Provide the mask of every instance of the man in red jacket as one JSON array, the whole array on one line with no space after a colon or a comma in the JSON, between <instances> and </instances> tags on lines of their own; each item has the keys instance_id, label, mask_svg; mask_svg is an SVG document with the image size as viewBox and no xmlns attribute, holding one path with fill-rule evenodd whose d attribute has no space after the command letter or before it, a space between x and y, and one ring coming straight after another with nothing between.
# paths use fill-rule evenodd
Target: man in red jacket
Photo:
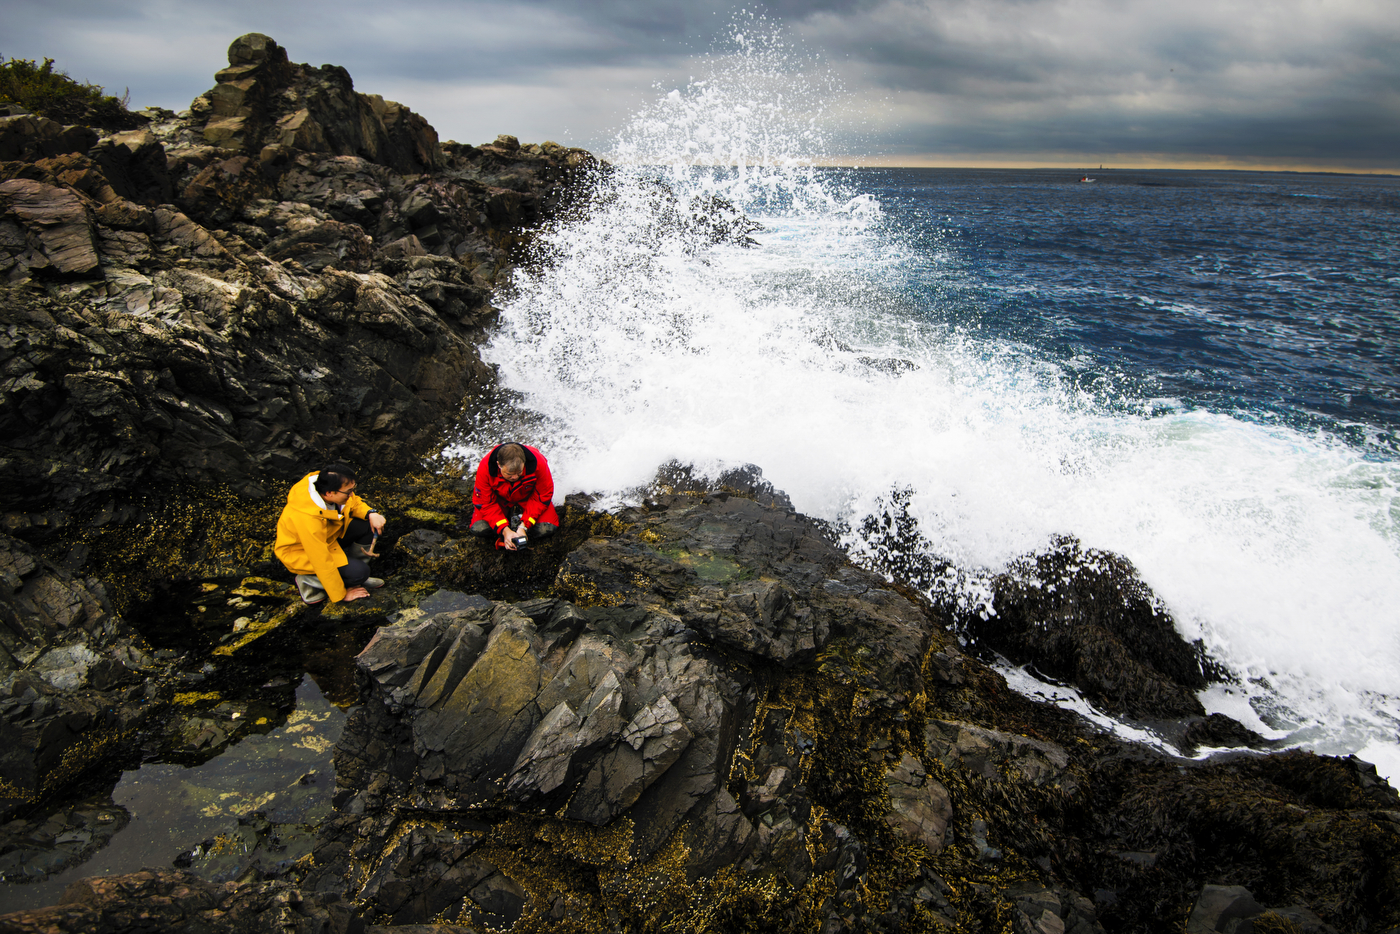
<instances>
[{"instance_id":1,"label":"man in red jacket","mask_svg":"<svg viewBox=\"0 0 1400 934\"><path fill-rule=\"evenodd\" d=\"M470 529L471 534L484 538L500 536L498 547L517 551L516 540L530 535L541 537L554 533L560 521L552 503L554 487L547 461L537 448L515 443L504 443L491 450L481 461L477 470L473 494L474 509Z\"/></svg>"}]
</instances>

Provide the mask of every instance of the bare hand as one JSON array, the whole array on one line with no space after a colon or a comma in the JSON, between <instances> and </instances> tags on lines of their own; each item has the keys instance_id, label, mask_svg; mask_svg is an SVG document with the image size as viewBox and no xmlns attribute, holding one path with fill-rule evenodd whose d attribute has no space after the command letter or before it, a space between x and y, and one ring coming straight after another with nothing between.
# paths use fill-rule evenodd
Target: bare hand
<instances>
[{"instance_id":1,"label":"bare hand","mask_svg":"<svg viewBox=\"0 0 1400 934\"><path fill-rule=\"evenodd\" d=\"M368 598L371 596L368 590L361 586L348 589L342 602L347 602L364 598Z\"/></svg>"},{"instance_id":2,"label":"bare hand","mask_svg":"<svg viewBox=\"0 0 1400 934\"><path fill-rule=\"evenodd\" d=\"M511 530L508 526L503 530L504 549L514 551L518 550L514 540L519 537L525 537L527 534L523 521L519 530Z\"/></svg>"},{"instance_id":3,"label":"bare hand","mask_svg":"<svg viewBox=\"0 0 1400 934\"><path fill-rule=\"evenodd\" d=\"M381 534L387 522L382 513L375 512L369 514L367 518L372 530L376 534Z\"/></svg>"}]
</instances>

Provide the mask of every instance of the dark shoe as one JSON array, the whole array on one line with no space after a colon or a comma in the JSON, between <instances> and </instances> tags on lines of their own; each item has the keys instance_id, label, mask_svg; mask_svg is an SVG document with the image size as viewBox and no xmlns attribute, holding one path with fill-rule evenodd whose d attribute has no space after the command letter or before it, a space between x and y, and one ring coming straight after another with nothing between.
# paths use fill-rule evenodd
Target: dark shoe
<instances>
[{"instance_id":1,"label":"dark shoe","mask_svg":"<svg viewBox=\"0 0 1400 934\"><path fill-rule=\"evenodd\" d=\"M385 581L381 579L373 577L370 577L361 585L367 589L372 590L381 588L385 585Z\"/></svg>"}]
</instances>

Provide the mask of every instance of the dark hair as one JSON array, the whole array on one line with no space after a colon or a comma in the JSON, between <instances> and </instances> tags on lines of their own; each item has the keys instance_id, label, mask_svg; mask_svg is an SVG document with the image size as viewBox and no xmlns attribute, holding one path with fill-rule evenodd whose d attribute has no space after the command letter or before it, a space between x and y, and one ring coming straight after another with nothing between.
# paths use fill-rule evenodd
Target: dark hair
<instances>
[{"instance_id":1,"label":"dark hair","mask_svg":"<svg viewBox=\"0 0 1400 934\"><path fill-rule=\"evenodd\" d=\"M522 446L515 443L506 443L499 447L497 455L497 462L499 470L517 466L522 470L526 462L526 455Z\"/></svg>"},{"instance_id":2,"label":"dark hair","mask_svg":"<svg viewBox=\"0 0 1400 934\"><path fill-rule=\"evenodd\" d=\"M322 467L314 483L317 493L323 496L328 492L337 492L344 486L347 481L356 481L357 477L353 469L342 463L334 462Z\"/></svg>"}]
</instances>

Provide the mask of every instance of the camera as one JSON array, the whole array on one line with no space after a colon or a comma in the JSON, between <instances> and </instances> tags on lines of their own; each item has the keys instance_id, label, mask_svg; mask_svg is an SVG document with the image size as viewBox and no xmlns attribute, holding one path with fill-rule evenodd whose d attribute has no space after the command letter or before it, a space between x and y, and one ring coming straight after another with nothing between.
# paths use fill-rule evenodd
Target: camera
<instances>
[{"instance_id":1,"label":"camera","mask_svg":"<svg viewBox=\"0 0 1400 934\"><path fill-rule=\"evenodd\" d=\"M528 544L528 537L524 536L513 538L513 542L517 549L517 550L526 548Z\"/></svg>"}]
</instances>

